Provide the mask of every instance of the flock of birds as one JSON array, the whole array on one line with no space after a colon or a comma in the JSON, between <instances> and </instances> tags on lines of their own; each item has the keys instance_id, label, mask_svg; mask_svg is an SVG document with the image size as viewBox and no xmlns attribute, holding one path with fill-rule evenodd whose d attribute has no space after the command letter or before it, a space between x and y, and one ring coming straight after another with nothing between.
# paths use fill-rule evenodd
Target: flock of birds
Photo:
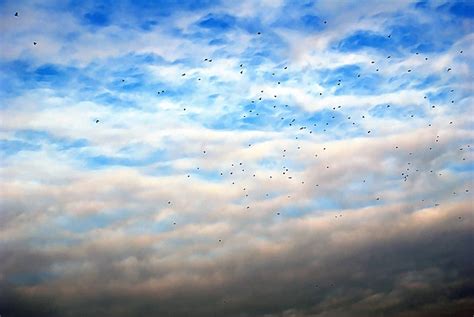
<instances>
[{"instance_id":1,"label":"flock of birds","mask_svg":"<svg viewBox=\"0 0 474 317\"><path fill-rule=\"evenodd\" d=\"M311 135L320 128L320 133L326 132L331 123L331 119L335 119L334 112L338 111L342 115L342 105L332 107L333 115L325 122L315 122L312 127L302 124L298 124L297 118L281 116L277 120L283 122L287 122L288 127L294 127L296 133L307 133ZM241 176L247 171L252 178L256 178L256 172L250 172L245 169L244 162L236 162L231 164L228 170L219 172L220 177L230 177L232 186L236 184L236 176L240 173ZM260 90L260 95L250 101L252 108L242 115L241 119L251 118L252 116L259 117L260 113L257 108L258 102L265 101L263 94L265 90ZM290 149L282 148L282 166L281 175L290 180L294 180L290 170L287 166L289 162L285 161ZM414 173L419 173L421 169L412 167L412 161L406 162L406 169L400 172L402 180L406 182ZM349 114L343 115L353 127L358 125L358 120ZM420 149L420 151L432 151L435 144L439 142L440 137L438 134L433 141L434 143L426 149ZM285 109L289 108L289 104L280 105L274 104L273 109L281 108ZM244 74L245 66L242 62L238 67L239 74ZM249 198L249 193L246 187L242 187L242 191L245 193L243 199ZM379 72L376 61L373 60L369 63L375 67L375 72ZM209 63L213 63L213 58L204 58L202 62ZM159 90L156 95L162 95L167 92L164 90ZM281 80L274 80L277 86L283 84ZM336 86L341 86L342 80L338 78ZM407 157L413 157L417 153L409 152ZM273 94L273 101L278 101L278 95ZM250 210L251 204L245 204L245 209ZM334 218L341 218L343 214L337 214ZM445 72L452 72L452 68L448 67ZM282 71L288 70L288 66L283 66ZM361 115L360 120L366 119L366 115ZM380 201L381 197L374 197L375 201ZM100 119L95 119L96 124L101 123ZM281 211L275 211L277 216L281 215ZM407 73L411 73L413 69L406 69ZM180 77L186 77L187 73L182 73ZM203 155L208 155L207 151L203 149ZM15 12L14 16L19 18L19 13ZM362 74L358 73L356 78L361 78ZM330 165L327 165L323 167L330 170ZM262 32L256 32L257 36L261 36ZM392 56L389 54L386 58L391 60ZM366 133L371 134L373 130L367 130ZM399 146L395 146L395 150L401 150ZM272 179L274 175L268 175L268 179ZM271 193L266 193L264 197L269 197ZM36 46L38 44L35 40L32 45ZM202 80L202 77L197 77L198 82ZM327 151L326 147L322 147L322 151ZM435 170L429 170L429 173L435 173ZM276 76L276 72L272 72L272 76ZM301 146L297 146L297 150L301 150ZM191 174L187 174L187 178L191 178ZM428 62L428 56L423 59ZM454 124L451 120L448 124L452 125ZM430 128L432 124L428 122L427 124ZM364 178L361 183L367 183ZM386 108L392 107L387 103ZM432 104L431 108L434 109L436 106ZM316 188L320 184L313 184ZM166 203L172 205L171 200ZM458 54L463 54L462 49ZM463 152L463 147L458 149ZM300 182L305 185L305 180ZM177 225L175 220L172 225ZM322 91L318 95L323 96ZM248 147L253 146L249 142ZM465 156L461 160L466 161ZM464 192L469 193L468 188ZM454 191L452 195L458 195ZM462 220L461 215L457 219ZM410 118L415 116L411 113ZM314 157L318 158L317 152ZM219 243L224 240L218 239ZM295 137L297 140L301 135ZM391 38L391 34L386 37ZM424 99L429 98L424 95ZM198 166L196 170L201 170ZM414 54L419 55L418 51ZM453 93L452 88L449 92ZM470 148L469 144L465 147ZM435 206L440 205L436 202ZM326 20L323 24L327 24ZM125 82L124 78L121 82ZM453 99L450 103L454 103ZM186 111L185 107L182 111ZM291 198L290 194L287 198Z\"/></svg>"},{"instance_id":2,"label":"flock of birds","mask_svg":"<svg viewBox=\"0 0 474 317\"><path fill-rule=\"evenodd\" d=\"M336 119L336 113L343 116L350 126L359 126L359 120L365 120L367 114L355 117L349 113L343 113L343 107L340 105L327 108L332 111L330 116L327 120L315 122L310 126L304 123L299 123L298 117L281 115L277 117L270 115L270 120L276 120L272 123L279 126L283 124L289 128L289 133L294 133L296 141L305 133L312 135L319 133L325 133L331 128L332 119ZM251 166L247 167L245 161L237 161L228 166L227 170L217 172L219 176L229 180L229 185L235 185L243 178L247 184L257 177L257 171L251 170ZM259 90L260 94L249 100L251 107L242 114L240 120L265 116L264 111L260 111L258 104L263 101L269 101L264 94L265 90ZM292 181L296 181L290 169L292 153L290 148L281 148L281 169L279 177L283 177ZM405 169L400 172L400 180L405 182L418 173L424 172L423 168L413 166L413 161L407 160ZM432 151L440 139L439 134L432 140L433 144L425 148L417 149L418 153L412 152L405 153L404 157L413 158L418 154L423 155L427 152ZM243 185L242 190L243 194L242 198L244 210L250 210L252 206L249 202L250 198L249 186ZM289 104L278 104L278 95L274 93L271 107L276 111L281 109L290 115ZM321 158L323 153L329 149L322 147L320 153L314 153L315 160ZM374 66L375 72L379 72L380 68L374 59L369 63ZM242 76L245 71L245 66L242 62L237 69ZM282 84L282 79L275 79L276 88ZM212 64L213 58L204 58L203 62ZM166 90L157 90L157 95L166 95ZM305 184L317 188L322 188L321 184ZM337 87L343 85L343 81L339 78L336 83ZM204 158L210 153L205 149L201 151ZM272 198L272 193L266 192L264 198ZM334 218L339 219L343 217L343 213L334 215ZM401 147L395 146L393 151L404 151ZM278 175L264 175L265 178L272 179ZM374 130L370 129L365 131L369 135L374 134ZM377 202L383 198L375 195L373 199ZM275 210L276 216L281 216L283 211ZM322 169L331 169L330 165L324 164ZM362 79L364 75L359 73L355 78ZM436 174L433 169L425 171L431 174ZM188 74L184 72L180 76L190 78ZM94 120L97 125L102 122L98 118ZM281 72L287 70L289 66L283 66ZM366 183L366 179L360 179L361 185ZM452 72L453 70L450 66L445 72ZM223 243L223 239L219 237L218 244ZM412 73L413 69L407 69L406 73ZM172 206L172 201L168 200L167 205ZM202 81L202 77L196 77L197 81ZM271 75L276 78L276 73L272 71ZM456 216L459 221L463 220L461 216ZM15 12L14 16L19 18L19 13ZM257 36L261 36L262 32L256 32ZM393 57L389 55L385 58L389 60ZM387 104L386 109L391 108L391 104ZM415 114L409 114L410 118L414 118ZM248 148L252 147L253 143L248 143ZM301 150L301 146L297 146L295 150ZM459 152L464 151L464 147L460 147ZM308 182L298 180L303 185ZM431 127L433 123L427 122L426 124ZM431 105L431 109L435 109L436 105ZM316 289L322 286L316 283ZM448 125L455 125L451 120ZM334 283L326 286L335 287ZM172 225L177 226L176 219ZM319 96L323 96L323 92L319 92ZM185 176L191 178L192 173ZM453 191L452 195L460 194ZM286 197L291 200L291 194ZM33 45L38 46L36 40ZM462 49L458 54L463 54ZM200 171L200 166L195 169ZM469 189L464 189L467 194ZM430 60L426 56L425 61ZM469 143L465 147L470 148ZM463 156L462 161L467 160ZM423 198L420 202L426 202ZM436 202L435 207L440 206ZM120 81L125 82L125 78ZM424 99L429 98L424 95ZM187 108L183 108L184 113ZM454 89L449 91L453 93Z\"/></svg>"}]
</instances>

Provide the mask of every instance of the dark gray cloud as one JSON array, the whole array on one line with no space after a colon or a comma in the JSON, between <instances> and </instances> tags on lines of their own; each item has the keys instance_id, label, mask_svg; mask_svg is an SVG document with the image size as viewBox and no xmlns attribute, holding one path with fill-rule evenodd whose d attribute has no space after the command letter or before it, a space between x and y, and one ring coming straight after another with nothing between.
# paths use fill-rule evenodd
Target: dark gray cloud
<instances>
[{"instance_id":1,"label":"dark gray cloud","mask_svg":"<svg viewBox=\"0 0 474 317\"><path fill-rule=\"evenodd\" d=\"M233 250L202 261L183 258L164 259L150 248L141 248L132 241L112 245L90 246L81 251L65 248L60 251L37 251L15 248L15 252L2 252L2 258L7 260L0 266L4 275L2 289L6 294L2 302L2 316L25 316L36 310L38 316L140 316L144 314L180 316L289 316L438 316L460 316L471 308L474 301L474 267L472 263L472 241L473 237L472 204L463 203L405 214L383 209L357 211L346 220L316 220L310 225L283 226L278 234L292 236L292 242L276 240L264 247L258 248L241 241L241 246ZM31 276L31 281L24 280L22 285L10 284L13 276ZM62 269L63 275L59 274L58 267Z\"/></svg>"}]
</instances>

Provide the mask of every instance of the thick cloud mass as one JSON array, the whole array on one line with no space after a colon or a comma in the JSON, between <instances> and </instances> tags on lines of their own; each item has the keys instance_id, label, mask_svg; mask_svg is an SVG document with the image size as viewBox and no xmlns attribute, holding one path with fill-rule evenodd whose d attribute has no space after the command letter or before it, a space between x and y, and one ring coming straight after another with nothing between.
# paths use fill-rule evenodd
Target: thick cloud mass
<instances>
[{"instance_id":1,"label":"thick cloud mass","mask_svg":"<svg viewBox=\"0 0 474 317\"><path fill-rule=\"evenodd\" d=\"M233 316L237 317L470 316L474 313L473 124L473 7L470 1L246 1L64 1L4 1L0 3L0 162L0 313L1 317L44 316Z\"/></svg>"}]
</instances>

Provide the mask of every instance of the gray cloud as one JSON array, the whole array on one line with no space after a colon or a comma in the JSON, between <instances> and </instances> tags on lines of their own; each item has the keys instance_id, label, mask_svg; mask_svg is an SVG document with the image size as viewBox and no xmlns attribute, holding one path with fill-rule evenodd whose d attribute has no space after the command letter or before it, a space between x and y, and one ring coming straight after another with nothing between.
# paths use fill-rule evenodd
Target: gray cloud
<instances>
[{"instance_id":1,"label":"gray cloud","mask_svg":"<svg viewBox=\"0 0 474 317\"><path fill-rule=\"evenodd\" d=\"M333 214L276 224L270 229L273 239L250 245L239 235L214 245L213 256L201 257L196 255L200 243L195 238L193 254L186 254L179 250L177 255L154 251L159 236L142 236L117 239L109 235L97 240L90 240L80 247L33 250L15 248L15 252L2 252L3 263L1 271L7 273L2 286L14 291L14 301L42 309L53 309L62 316L138 316L144 313L203 316L215 314L222 316L342 316L366 315L407 316L436 314L462 314L471 305L474 288L471 245L473 228L472 205L465 202L405 213L399 213L407 206L402 206L362 209L335 219ZM52 273L40 284L32 283L8 288L8 277L34 275L38 279L41 271Z\"/></svg>"}]
</instances>

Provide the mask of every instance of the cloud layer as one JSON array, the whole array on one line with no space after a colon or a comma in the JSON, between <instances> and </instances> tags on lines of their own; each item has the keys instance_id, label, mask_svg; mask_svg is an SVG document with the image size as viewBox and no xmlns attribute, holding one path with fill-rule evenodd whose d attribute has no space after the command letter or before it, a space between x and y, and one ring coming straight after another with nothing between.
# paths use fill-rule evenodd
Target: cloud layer
<instances>
[{"instance_id":1,"label":"cloud layer","mask_svg":"<svg viewBox=\"0 0 474 317\"><path fill-rule=\"evenodd\" d=\"M474 306L474 268L472 264L473 214L473 117L472 81L473 5L469 2L413 1L334 1L250 1L226 2L204 1L131 1L105 2L7 1L0 4L1 51L0 130L1 141L0 268L0 315L5 316L462 316L471 314Z\"/></svg>"}]
</instances>

